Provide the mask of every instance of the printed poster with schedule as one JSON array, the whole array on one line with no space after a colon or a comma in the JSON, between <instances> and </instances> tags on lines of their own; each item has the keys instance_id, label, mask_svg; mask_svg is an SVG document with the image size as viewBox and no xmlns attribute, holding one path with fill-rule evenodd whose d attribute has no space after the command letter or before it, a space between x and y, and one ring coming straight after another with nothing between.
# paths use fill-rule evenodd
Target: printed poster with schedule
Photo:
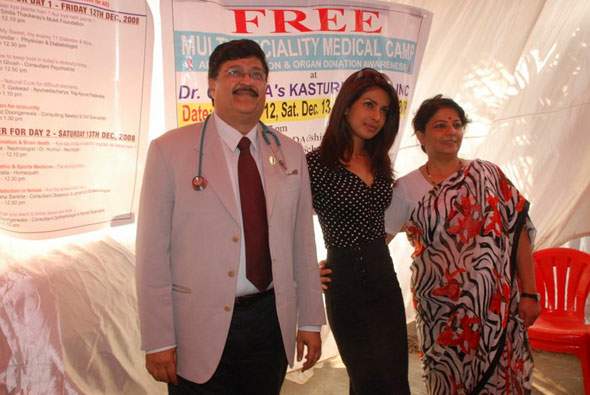
<instances>
[{"instance_id":1,"label":"printed poster with schedule","mask_svg":"<svg viewBox=\"0 0 590 395\"><path fill-rule=\"evenodd\" d=\"M151 81L151 54L153 38L153 24L146 2L138 0L0 0L0 232L16 237L34 239L58 237L111 225L132 222L136 193L139 147L143 131L147 134L146 114L141 110L149 103L147 82Z\"/></svg>"},{"instance_id":2,"label":"printed poster with schedule","mask_svg":"<svg viewBox=\"0 0 590 395\"><path fill-rule=\"evenodd\" d=\"M171 128L202 121L212 112L212 104L207 95L207 72L209 55L218 44L235 38L247 38L257 41L265 52L270 70L266 94L266 102L262 121L301 143L306 151L318 146L335 99L344 80L352 73L363 68L370 67L385 73L391 80L398 94L403 117L411 99L431 24L432 14L422 9L385 2L291 0L287 1L228 1L164 0L161 4L166 87L167 127Z\"/></svg>"}]
</instances>

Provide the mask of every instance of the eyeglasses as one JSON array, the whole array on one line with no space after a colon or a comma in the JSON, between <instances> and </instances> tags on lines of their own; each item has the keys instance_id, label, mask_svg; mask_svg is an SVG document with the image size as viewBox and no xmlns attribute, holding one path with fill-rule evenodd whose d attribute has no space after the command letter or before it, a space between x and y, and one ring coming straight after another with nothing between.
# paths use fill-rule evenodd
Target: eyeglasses
<instances>
[{"instance_id":1,"label":"eyeglasses","mask_svg":"<svg viewBox=\"0 0 590 395\"><path fill-rule=\"evenodd\" d=\"M266 80L266 74L262 70L254 69L245 72L242 68L238 67L232 67L226 70L226 74L229 78L236 79L243 79L247 74L252 80L256 81L261 82Z\"/></svg>"},{"instance_id":2,"label":"eyeglasses","mask_svg":"<svg viewBox=\"0 0 590 395\"><path fill-rule=\"evenodd\" d=\"M360 79L367 78L368 78L385 81L389 85L393 86L393 84L389 77L385 74L378 71L372 68L364 68L354 73L356 74L354 80L356 81Z\"/></svg>"}]
</instances>

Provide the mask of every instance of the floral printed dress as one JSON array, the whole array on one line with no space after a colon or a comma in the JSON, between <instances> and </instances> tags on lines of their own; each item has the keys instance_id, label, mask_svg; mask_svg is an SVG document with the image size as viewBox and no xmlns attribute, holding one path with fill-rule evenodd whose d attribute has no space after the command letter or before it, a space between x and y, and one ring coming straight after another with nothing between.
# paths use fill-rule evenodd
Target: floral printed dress
<instances>
[{"instance_id":1,"label":"floral printed dress","mask_svg":"<svg viewBox=\"0 0 590 395\"><path fill-rule=\"evenodd\" d=\"M437 186L431 188L412 205L405 230L414 247L412 270L412 289L417 316L417 326L427 389L430 394L471 394L476 387L480 389L480 394L515 394L530 393L533 363L524 325L518 314L519 296L516 269L516 245L521 231L528 231L532 242L534 229L528 217L528 203L497 166L489 162L476 160ZM398 181L403 185L403 178Z\"/></svg>"}]
</instances>

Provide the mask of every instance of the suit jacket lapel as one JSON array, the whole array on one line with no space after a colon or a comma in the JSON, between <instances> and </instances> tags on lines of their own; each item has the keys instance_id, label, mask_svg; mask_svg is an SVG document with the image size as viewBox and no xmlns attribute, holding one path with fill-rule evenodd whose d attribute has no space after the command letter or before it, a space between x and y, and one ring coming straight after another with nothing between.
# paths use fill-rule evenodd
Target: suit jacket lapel
<instances>
[{"instance_id":1,"label":"suit jacket lapel","mask_svg":"<svg viewBox=\"0 0 590 395\"><path fill-rule=\"evenodd\" d=\"M272 147L276 147L274 140L270 135L269 137L271 145L266 143L263 137L262 127L259 125L259 146L261 150L261 160L263 169L267 215L270 221L275 197L284 176L279 165L275 162L271 163L270 158L276 155L275 154Z\"/></svg>"},{"instance_id":2,"label":"suit jacket lapel","mask_svg":"<svg viewBox=\"0 0 590 395\"><path fill-rule=\"evenodd\" d=\"M226 163L226 158L223 149L222 142L216 129L214 120L210 118L205 133L203 159L203 174L208 180L209 186L219 197L225 207L235 220L239 223L241 216L237 209L233 187ZM196 150L199 156L199 146L197 145Z\"/></svg>"}]
</instances>

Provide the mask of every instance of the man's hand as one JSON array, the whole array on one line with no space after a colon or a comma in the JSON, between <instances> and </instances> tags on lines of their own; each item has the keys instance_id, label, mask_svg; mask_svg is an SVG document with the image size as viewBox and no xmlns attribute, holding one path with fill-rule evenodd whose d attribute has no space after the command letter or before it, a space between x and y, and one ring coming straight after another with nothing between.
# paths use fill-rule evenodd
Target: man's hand
<instances>
[{"instance_id":1,"label":"man's hand","mask_svg":"<svg viewBox=\"0 0 590 395\"><path fill-rule=\"evenodd\" d=\"M332 272L332 270L325 267L326 264L326 260L323 260L319 262L321 286L324 291L328 289L328 285L331 281L331 279L329 276Z\"/></svg>"},{"instance_id":2,"label":"man's hand","mask_svg":"<svg viewBox=\"0 0 590 395\"><path fill-rule=\"evenodd\" d=\"M148 371L153 377L156 380L177 385L176 364L176 348L172 348L167 350L146 354L146 367Z\"/></svg>"},{"instance_id":3,"label":"man's hand","mask_svg":"<svg viewBox=\"0 0 590 395\"><path fill-rule=\"evenodd\" d=\"M310 368L317 362L321 355L321 341L320 332L306 331L299 330L297 334L297 361L301 361L303 357L304 346L308 347L307 348L307 353L305 357L305 361L302 368L302 372Z\"/></svg>"},{"instance_id":4,"label":"man's hand","mask_svg":"<svg viewBox=\"0 0 590 395\"><path fill-rule=\"evenodd\" d=\"M520 299L519 306L519 315L524 322L525 329L532 325L539 315L540 313L540 303L532 299L524 297Z\"/></svg>"}]
</instances>

